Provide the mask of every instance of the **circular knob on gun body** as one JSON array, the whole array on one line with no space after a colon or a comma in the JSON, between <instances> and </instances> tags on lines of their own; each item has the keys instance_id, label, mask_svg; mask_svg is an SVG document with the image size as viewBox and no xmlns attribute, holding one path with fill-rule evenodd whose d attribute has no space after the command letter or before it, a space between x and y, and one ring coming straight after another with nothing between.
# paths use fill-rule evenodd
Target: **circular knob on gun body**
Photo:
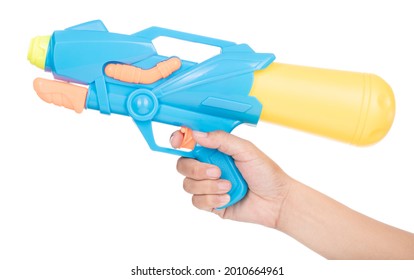
<instances>
[{"instance_id":1,"label":"circular knob on gun body","mask_svg":"<svg viewBox=\"0 0 414 280\"><path fill-rule=\"evenodd\" d=\"M152 91L145 89L138 89L130 94L127 101L127 108L130 115L132 117L136 120L140 121L144 121L151 120L156 113L158 109L158 101L156 97Z\"/></svg>"}]
</instances>

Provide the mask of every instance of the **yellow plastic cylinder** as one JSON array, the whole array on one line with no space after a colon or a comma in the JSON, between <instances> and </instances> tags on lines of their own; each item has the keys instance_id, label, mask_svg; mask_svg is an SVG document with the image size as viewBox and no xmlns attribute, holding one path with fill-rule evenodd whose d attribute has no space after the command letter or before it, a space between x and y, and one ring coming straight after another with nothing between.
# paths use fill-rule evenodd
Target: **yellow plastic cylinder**
<instances>
[{"instance_id":1,"label":"yellow plastic cylinder","mask_svg":"<svg viewBox=\"0 0 414 280\"><path fill-rule=\"evenodd\" d=\"M360 73L317 68L276 63L272 63L265 69L256 71L254 75L254 82L250 94L258 98L263 105L261 120L279 124L337 140L359 146L369 145L377 142L385 136L392 125L395 113L395 102L392 90L384 80L373 74Z\"/></svg>"}]
</instances>

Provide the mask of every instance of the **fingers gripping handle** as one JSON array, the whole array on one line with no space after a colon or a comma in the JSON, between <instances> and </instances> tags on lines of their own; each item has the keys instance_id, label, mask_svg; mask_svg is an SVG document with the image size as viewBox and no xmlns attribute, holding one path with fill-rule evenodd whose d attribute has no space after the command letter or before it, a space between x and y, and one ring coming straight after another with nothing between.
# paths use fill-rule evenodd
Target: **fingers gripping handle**
<instances>
[{"instance_id":1,"label":"fingers gripping handle","mask_svg":"<svg viewBox=\"0 0 414 280\"><path fill-rule=\"evenodd\" d=\"M230 181L232 185L231 189L228 193L230 196L230 202L222 207L216 209L223 209L228 207L236 203L242 199L247 193L248 187L246 182L237 168L233 159L233 158L217 150L205 148L206 147L197 146L194 151L196 159L202 162L212 164L218 166L221 170L221 178Z\"/></svg>"},{"instance_id":2,"label":"fingers gripping handle","mask_svg":"<svg viewBox=\"0 0 414 280\"><path fill-rule=\"evenodd\" d=\"M232 186L231 190L227 193L230 195L230 199L229 203L216 209L224 209L240 201L246 194L248 189L247 184L240 173L235 164L233 158L215 149L210 149L200 146L194 146L195 142L190 135L192 130L183 127L181 131L188 139L183 141L186 143L182 147L193 150L189 152L177 149L167 148L158 146L155 141L152 129L152 121L144 121L134 120L152 150L173 154L185 157L195 158L202 162L215 165L219 167L222 175L221 178L230 181Z\"/></svg>"}]
</instances>

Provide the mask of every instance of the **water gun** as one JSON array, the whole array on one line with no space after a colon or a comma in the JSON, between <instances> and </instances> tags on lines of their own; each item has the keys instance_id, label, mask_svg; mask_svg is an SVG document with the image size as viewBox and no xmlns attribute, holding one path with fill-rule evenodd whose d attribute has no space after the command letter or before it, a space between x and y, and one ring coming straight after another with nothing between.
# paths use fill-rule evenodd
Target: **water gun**
<instances>
[{"instance_id":1,"label":"water gun","mask_svg":"<svg viewBox=\"0 0 414 280\"><path fill-rule=\"evenodd\" d=\"M230 202L221 208L232 206L245 196L248 188L232 158L216 150L200 147L192 138L192 130L207 132L218 130L229 132L242 123L256 125L260 119L361 146L375 143L386 135L392 124L395 112L394 94L388 84L378 76L371 74L322 69L284 64L274 62L275 56L270 53L256 53L248 45L157 27L151 27L131 35L110 33L101 21L95 20L55 32L50 36L39 36L32 39L28 55L29 61L38 67L52 73L56 80L50 80L38 78L34 80L34 88L40 98L49 103L66 107L80 113L84 108L97 110L104 114L113 113L132 117L149 146L152 150L192 158L219 166L222 172L222 178L231 181ZM159 55L153 44L153 40L162 36L218 47L222 50L219 54L199 63ZM157 145L152 128L153 121L180 127L184 134L183 149L174 149Z\"/></svg>"}]
</instances>

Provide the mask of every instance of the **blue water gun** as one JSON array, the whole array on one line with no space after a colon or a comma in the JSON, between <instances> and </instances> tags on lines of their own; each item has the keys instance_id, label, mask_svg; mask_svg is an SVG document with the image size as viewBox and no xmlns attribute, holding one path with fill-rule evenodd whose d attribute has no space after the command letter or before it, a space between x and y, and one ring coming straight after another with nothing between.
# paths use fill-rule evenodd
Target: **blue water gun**
<instances>
[{"instance_id":1,"label":"blue water gun","mask_svg":"<svg viewBox=\"0 0 414 280\"><path fill-rule=\"evenodd\" d=\"M152 27L131 35L118 34L109 32L101 21L96 20L71 27L61 31L56 31L50 36L39 36L32 39L28 57L31 63L47 71L52 72L56 80L49 80L38 78L34 81L34 87L38 95L45 101L81 112L83 108L98 110L103 114L114 113L131 117L136 124L152 150L192 158L218 166L222 172L222 178L231 181L230 202L221 208L229 207L243 198L247 191L247 184L236 167L233 159L217 150L206 148L195 144L191 138L191 130L207 132L218 130L230 132L241 123L257 124L263 105L254 97L249 94L253 81L253 72L266 66L274 60L274 54L257 54L249 46L187 33L156 27ZM201 63L181 60L176 57L167 58L158 54L152 42L156 37L164 36L217 47L221 48L221 53ZM151 122L157 122L183 127L190 151L161 147L155 141ZM88 85L88 88L81 86L72 83Z\"/></svg>"},{"instance_id":2,"label":"blue water gun","mask_svg":"<svg viewBox=\"0 0 414 280\"><path fill-rule=\"evenodd\" d=\"M273 54L255 52L247 45L156 27L152 27L131 35L118 34L109 32L101 21L91 21L60 31L55 31L52 36L41 36L33 38L28 55L30 62L40 68L53 73L56 80L36 79L34 83L35 92L45 101L81 112L85 108L97 110L104 114L113 113L130 116L136 124L152 150L193 158L218 166L222 172L222 178L231 181L230 202L221 208L229 207L243 198L247 191L247 185L237 168L232 158L218 151L197 145L191 136L192 130L207 132L218 130L229 132L242 123L255 125L261 119L360 146L376 143L384 137L391 127L395 113L395 101L391 87L381 78L373 74L307 67L272 62L275 58ZM200 63L159 55L154 47L153 40L161 36L173 38L220 48L220 53ZM152 121L181 127L184 134L183 146L191 151L180 150L158 146L153 136ZM80 86L72 83L87 85L89 87Z\"/></svg>"}]
</instances>

